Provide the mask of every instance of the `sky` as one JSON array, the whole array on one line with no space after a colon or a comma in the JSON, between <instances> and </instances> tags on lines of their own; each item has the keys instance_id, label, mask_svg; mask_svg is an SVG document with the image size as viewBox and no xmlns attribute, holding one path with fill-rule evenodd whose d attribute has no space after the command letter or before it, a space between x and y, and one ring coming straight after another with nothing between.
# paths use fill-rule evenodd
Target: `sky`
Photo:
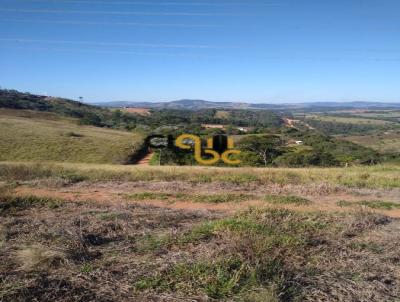
<instances>
[{"instance_id":1,"label":"sky","mask_svg":"<svg viewBox=\"0 0 400 302\"><path fill-rule=\"evenodd\" d=\"M138 0L0 0L0 86L4 88L75 99L81 97L88 102L115 101L167 101L183 99L202 99L212 101L226 101L262 103L329 101L373 101L400 102L400 1L395 0Z\"/></svg>"}]
</instances>

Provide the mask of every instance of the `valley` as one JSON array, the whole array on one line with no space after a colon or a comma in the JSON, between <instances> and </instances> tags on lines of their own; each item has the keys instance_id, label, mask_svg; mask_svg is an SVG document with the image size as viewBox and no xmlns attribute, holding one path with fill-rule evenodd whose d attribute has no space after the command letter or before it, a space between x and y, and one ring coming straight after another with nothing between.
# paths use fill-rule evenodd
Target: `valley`
<instances>
[{"instance_id":1,"label":"valley","mask_svg":"<svg viewBox=\"0 0 400 302\"><path fill-rule=\"evenodd\" d=\"M2 91L0 102L0 301L56 301L229 301L252 302L325 301L397 301L400 296L399 236L400 224L400 172L397 130L398 122L390 119L396 115L396 109L371 117L369 111L352 111L346 115L337 108L309 112L309 107L292 111L220 108L180 109L142 108L138 109L98 107L68 100ZM146 148L144 141L148 135L178 135L191 132L203 139L221 135L231 136L241 155L241 165L202 166L193 160L193 153L170 149ZM262 150L267 156L263 160L259 155Z\"/></svg>"}]
</instances>

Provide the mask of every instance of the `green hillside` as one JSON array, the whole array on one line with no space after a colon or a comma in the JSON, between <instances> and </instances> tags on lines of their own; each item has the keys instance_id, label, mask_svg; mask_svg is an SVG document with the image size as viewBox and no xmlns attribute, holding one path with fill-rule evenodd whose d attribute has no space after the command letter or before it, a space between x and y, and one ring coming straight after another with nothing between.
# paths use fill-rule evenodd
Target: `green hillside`
<instances>
[{"instance_id":1,"label":"green hillside","mask_svg":"<svg viewBox=\"0 0 400 302\"><path fill-rule=\"evenodd\" d=\"M97 127L80 125L77 119L61 117L53 113L22 110L0 109L0 161L50 161L73 162L96 163L124 163L129 162L130 157L138 152L141 147L143 139L141 135L130 132Z\"/></svg>"},{"instance_id":2,"label":"green hillside","mask_svg":"<svg viewBox=\"0 0 400 302\"><path fill-rule=\"evenodd\" d=\"M80 124L93 125L93 126L122 129L133 129L140 118L138 114L125 113L118 111L112 111L108 109L79 102L67 99L55 97L50 97L21 92L14 90L0 90L0 108L24 110L31 110L41 112L48 112L57 114L61 116L74 118L78 119Z\"/></svg>"}]
</instances>

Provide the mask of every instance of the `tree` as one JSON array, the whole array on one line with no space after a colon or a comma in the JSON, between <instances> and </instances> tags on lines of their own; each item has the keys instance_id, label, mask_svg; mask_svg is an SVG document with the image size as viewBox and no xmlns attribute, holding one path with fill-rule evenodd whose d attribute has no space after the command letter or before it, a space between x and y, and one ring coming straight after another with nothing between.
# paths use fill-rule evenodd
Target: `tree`
<instances>
[{"instance_id":1,"label":"tree","mask_svg":"<svg viewBox=\"0 0 400 302\"><path fill-rule=\"evenodd\" d=\"M248 136L243 139L239 142L239 146L240 150L247 152L251 152L257 155L257 156L262 162L265 167L276 157L281 153L279 149L282 143L279 137L271 135L265 136L253 136Z\"/></svg>"}]
</instances>

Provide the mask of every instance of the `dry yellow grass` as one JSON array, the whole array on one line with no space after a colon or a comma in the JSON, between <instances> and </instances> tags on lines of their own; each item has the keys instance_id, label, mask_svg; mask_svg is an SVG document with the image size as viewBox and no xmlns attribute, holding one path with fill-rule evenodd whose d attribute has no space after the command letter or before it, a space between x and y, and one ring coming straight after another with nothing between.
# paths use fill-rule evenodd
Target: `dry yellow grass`
<instances>
[{"instance_id":1,"label":"dry yellow grass","mask_svg":"<svg viewBox=\"0 0 400 302\"><path fill-rule=\"evenodd\" d=\"M84 126L78 125L76 120L69 118L60 118L53 114L27 111L3 110L0 111L0 160L27 161L47 160L56 161L75 162L98 163L122 163L127 160L130 154L135 153L141 146L143 139L141 135L125 131L120 131L89 126Z\"/></svg>"},{"instance_id":2,"label":"dry yellow grass","mask_svg":"<svg viewBox=\"0 0 400 302\"><path fill-rule=\"evenodd\" d=\"M394 125L394 123L388 121L373 119L357 117L350 116L348 117L335 116L323 115L308 115L307 118L310 118L322 121L329 122L345 123L358 124L382 125Z\"/></svg>"},{"instance_id":3,"label":"dry yellow grass","mask_svg":"<svg viewBox=\"0 0 400 302\"><path fill-rule=\"evenodd\" d=\"M20 263L20 269L26 271L32 271L40 269L49 269L53 266L57 265L64 262L66 256L64 252L49 249L49 248L37 245L26 247L16 252L16 260Z\"/></svg>"},{"instance_id":4,"label":"dry yellow grass","mask_svg":"<svg viewBox=\"0 0 400 302\"><path fill-rule=\"evenodd\" d=\"M389 131L383 133L368 135L361 135L343 136L342 139L353 142L357 144L371 148L383 153L400 153L400 131Z\"/></svg>"},{"instance_id":5,"label":"dry yellow grass","mask_svg":"<svg viewBox=\"0 0 400 302\"><path fill-rule=\"evenodd\" d=\"M30 162L21 163L13 162L0 162L0 180L26 180L55 177L72 177L79 180L100 181L186 181L203 183L220 182L235 184L257 183L261 185L268 184L297 185L323 183L342 186L360 188L400 188L400 166L393 164L370 166L358 166L346 168L230 168L179 166L132 166L88 164L56 163L44 162L40 163Z\"/></svg>"}]
</instances>

